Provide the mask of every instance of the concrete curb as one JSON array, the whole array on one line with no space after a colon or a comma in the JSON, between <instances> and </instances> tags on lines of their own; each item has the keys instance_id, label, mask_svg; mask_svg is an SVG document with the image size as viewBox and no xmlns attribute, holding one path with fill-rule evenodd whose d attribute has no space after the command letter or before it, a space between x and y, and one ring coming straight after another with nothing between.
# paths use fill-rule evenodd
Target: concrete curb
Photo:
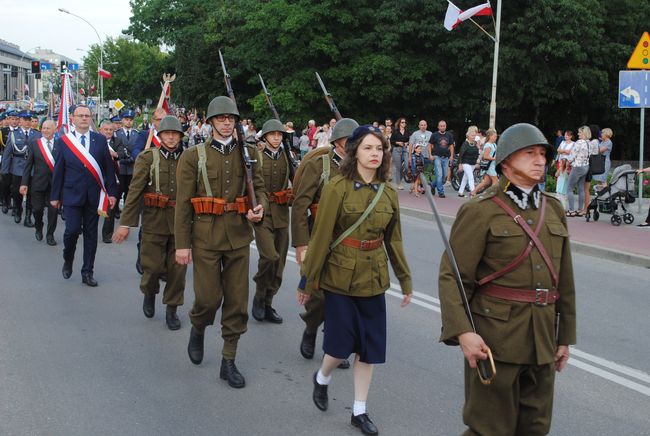
<instances>
[{"instance_id":1,"label":"concrete curb","mask_svg":"<svg viewBox=\"0 0 650 436\"><path fill-rule=\"evenodd\" d=\"M650 257L632 253L625 252L572 240L571 241L571 248L573 253L577 253L594 257L603 258L612 261L646 268L650 268ZM433 221L433 213L417 209L406 207L400 207L401 212L409 216L426 220ZM441 219L444 224L452 225L456 217L441 214Z\"/></svg>"}]
</instances>

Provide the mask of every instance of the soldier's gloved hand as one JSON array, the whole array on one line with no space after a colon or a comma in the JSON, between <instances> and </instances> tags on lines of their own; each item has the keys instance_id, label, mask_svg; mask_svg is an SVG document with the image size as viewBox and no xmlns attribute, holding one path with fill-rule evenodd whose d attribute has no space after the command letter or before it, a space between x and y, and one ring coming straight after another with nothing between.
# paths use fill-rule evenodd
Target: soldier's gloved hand
<instances>
[{"instance_id":1,"label":"soldier's gloved hand","mask_svg":"<svg viewBox=\"0 0 650 436\"><path fill-rule=\"evenodd\" d=\"M249 209L247 215L247 219L252 222L256 223L262 220L264 212L263 206L259 204L253 209Z\"/></svg>"},{"instance_id":2,"label":"soldier's gloved hand","mask_svg":"<svg viewBox=\"0 0 650 436\"><path fill-rule=\"evenodd\" d=\"M175 257L177 263L183 265L187 265L191 263L192 262L192 258L191 249L176 249Z\"/></svg>"},{"instance_id":3,"label":"soldier's gloved hand","mask_svg":"<svg viewBox=\"0 0 650 436\"><path fill-rule=\"evenodd\" d=\"M116 232L114 232L112 239L114 243L120 244L127 239L130 231L128 227L126 226L120 226Z\"/></svg>"},{"instance_id":4,"label":"soldier's gloved hand","mask_svg":"<svg viewBox=\"0 0 650 436\"><path fill-rule=\"evenodd\" d=\"M565 345L560 345L557 349L555 356L555 368L557 372L561 372L565 366L569 358L570 353L569 352L569 347Z\"/></svg>"},{"instance_id":5,"label":"soldier's gloved hand","mask_svg":"<svg viewBox=\"0 0 650 436\"><path fill-rule=\"evenodd\" d=\"M477 364L477 359L484 360L488 358L487 352L488 348L480 335L472 332L467 332L458 336L461 348L471 368L476 368Z\"/></svg>"}]
</instances>

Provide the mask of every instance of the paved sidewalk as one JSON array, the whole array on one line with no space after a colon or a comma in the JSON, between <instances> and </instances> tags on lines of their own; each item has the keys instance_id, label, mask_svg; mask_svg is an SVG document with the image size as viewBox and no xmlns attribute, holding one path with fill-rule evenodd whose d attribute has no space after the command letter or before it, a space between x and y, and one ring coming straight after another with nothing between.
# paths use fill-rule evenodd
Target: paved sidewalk
<instances>
[{"instance_id":1,"label":"paved sidewalk","mask_svg":"<svg viewBox=\"0 0 650 436\"><path fill-rule=\"evenodd\" d=\"M598 222L586 222L585 218L567 218L573 252L600 257L605 257L611 260L650 268L650 228L640 228L635 225L643 222L647 216L650 200L644 199L642 205L642 212L638 214L638 207L637 203L626 206L628 210L636 216L632 225L623 223L617 228L610 223L611 214L601 214ZM400 207L405 214L418 217L432 219L432 214L428 201L424 195L418 198L408 192L408 187L403 191L399 191ZM447 195L446 198L435 197L435 203L444 221L449 224L453 222L460 206L470 199L458 197L456 191L448 185L445 189Z\"/></svg>"}]
</instances>

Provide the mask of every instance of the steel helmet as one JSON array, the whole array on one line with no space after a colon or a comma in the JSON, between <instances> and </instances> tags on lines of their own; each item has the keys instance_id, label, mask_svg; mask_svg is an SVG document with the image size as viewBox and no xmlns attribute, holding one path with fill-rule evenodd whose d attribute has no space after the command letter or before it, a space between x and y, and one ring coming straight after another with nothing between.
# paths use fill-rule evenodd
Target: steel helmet
<instances>
[{"instance_id":1,"label":"steel helmet","mask_svg":"<svg viewBox=\"0 0 650 436\"><path fill-rule=\"evenodd\" d=\"M335 126L332 128L331 133L330 142L333 142L339 139L349 137L359 125L354 119L348 118L342 118L336 122Z\"/></svg>"},{"instance_id":2,"label":"steel helmet","mask_svg":"<svg viewBox=\"0 0 650 436\"><path fill-rule=\"evenodd\" d=\"M495 163L498 170L502 162L509 156L517 151L533 145L538 145L545 146L547 150L546 156L548 164L555 156L555 151L543 134L536 126L526 123L519 123L509 127L502 133L498 142Z\"/></svg>"},{"instance_id":3,"label":"steel helmet","mask_svg":"<svg viewBox=\"0 0 650 436\"><path fill-rule=\"evenodd\" d=\"M236 105L229 97L225 96L218 96L213 99L209 104L207 112L206 121L213 117L217 115L229 114L236 115L238 118L240 115Z\"/></svg>"},{"instance_id":4,"label":"steel helmet","mask_svg":"<svg viewBox=\"0 0 650 436\"><path fill-rule=\"evenodd\" d=\"M273 132L275 131L284 133L286 130L282 123L279 120L275 119L269 119L264 123L262 128L261 135L262 137L268 133Z\"/></svg>"},{"instance_id":5,"label":"steel helmet","mask_svg":"<svg viewBox=\"0 0 650 436\"><path fill-rule=\"evenodd\" d=\"M182 129L181 125L179 121L176 117L171 115L166 115L161 121L159 125L158 133L166 131L177 131L183 135L184 133Z\"/></svg>"}]
</instances>

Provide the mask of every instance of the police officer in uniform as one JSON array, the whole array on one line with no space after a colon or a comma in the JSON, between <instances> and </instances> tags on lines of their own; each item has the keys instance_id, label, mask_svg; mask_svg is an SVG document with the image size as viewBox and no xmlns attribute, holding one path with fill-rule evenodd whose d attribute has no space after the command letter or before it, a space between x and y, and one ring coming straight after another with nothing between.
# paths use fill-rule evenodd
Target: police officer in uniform
<instances>
[{"instance_id":1,"label":"police officer in uniform","mask_svg":"<svg viewBox=\"0 0 650 436\"><path fill-rule=\"evenodd\" d=\"M124 202L126 203L130 184L133 176L135 159L137 155L135 150L138 139L139 131L133 128L133 119L135 115L133 111L129 109L123 113L121 119L122 127L115 131L117 150L119 165L119 177L121 189L122 189Z\"/></svg>"},{"instance_id":2,"label":"police officer in uniform","mask_svg":"<svg viewBox=\"0 0 650 436\"><path fill-rule=\"evenodd\" d=\"M115 243L122 243L128 236L130 227L137 227L139 219L140 206L144 197L144 210L142 220L141 264L144 272L141 279L140 289L144 295L143 308L144 315L151 319L155 313L155 296L159 291L159 279L162 274L166 272L167 278L163 295L163 304L167 305L166 314L166 324L170 330L178 330L181 326L177 313L177 307L183 304L185 284L186 266L175 262L174 220L176 200L176 172L178 161L182 153L181 140L183 133L180 123L175 116L167 116L160 122L159 136L161 140L161 148L149 148L138 155L130 187L130 192L125 205L120 222L120 227L114 234Z\"/></svg>"},{"instance_id":3,"label":"police officer in uniform","mask_svg":"<svg viewBox=\"0 0 650 436\"><path fill-rule=\"evenodd\" d=\"M332 145L331 149L327 154L305 161L300 165L305 165L302 171L301 179L294 193L291 215L291 239L296 251L296 259L301 263L306 251L310 236L310 230L316 217L318 204L323 187L334 177L340 174L339 168L341 161L345 155L345 144L348 138L359 125L354 119L344 118L337 122L332 131L330 141ZM320 291L314 291L305 306L305 312L300 315L306 325L300 345L300 352L305 359L313 359L317 332L324 319L323 298ZM346 368L350 365L347 360L342 360L341 368Z\"/></svg>"},{"instance_id":4,"label":"police officer in uniform","mask_svg":"<svg viewBox=\"0 0 650 436\"><path fill-rule=\"evenodd\" d=\"M285 150L281 147L285 128L278 119L270 119L264 123L261 133L262 143L264 147L258 158L262 161L262 166L265 184L269 199L269 207L266 212L263 220L255 225L255 238L259 254L258 269L257 274L253 277L256 284L256 293L253 301L252 316L258 321L267 321L278 324L284 322L272 306L273 298L277 293L281 285L289 243L289 208L288 204L291 191L288 189L289 179L289 168Z\"/></svg>"},{"instance_id":5,"label":"police officer in uniform","mask_svg":"<svg viewBox=\"0 0 650 436\"><path fill-rule=\"evenodd\" d=\"M14 220L18 225L21 221L23 211L22 202L22 196L19 191L25 166L26 167L29 150L28 143L41 137L40 132L31 129L31 113L27 112L23 112L19 114L20 122L20 128L13 130L9 135L9 140L5 149L3 155L0 171L6 178L10 175L10 190L14 205ZM31 194L28 193L25 209L24 227L34 227L31 217Z\"/></svg>"},{"instance_id":6,"label":"police officer in uniform","mask_svg":"<svg viewBox=\"0 0 650 436\"><path fill-rule=\"evenodd\" d=\"M450 241L467 294L477 333L472 332L448 257L443 254L439 279L442 320L441 340L449 344L460 344L465 357L465 404L463 412L464 423L468 426L467 435L543 435L550 432L555 372L563 369L569 357L569 345L576 342L575 293L571 253L564 209L559 201L538 188L546 166L553 159L554 151L540 130L528 123L512 125L502 133L496 155L496 167L501 176L498 184L462 206L452 227ZM490 385L483 385L475 369L477 359L486 359L488 346L495 360L496 376Z\"/></svg>"},{"instance_id":7,"label":"police officer in uniform","mask_svg":"<svg viewBox=\"0 0 650 436\"><path fill-rule=\"evenodd\" d=\"M207 120L212 126L212 138L185 151L180 159L177 175L178 188L175 220L176 260L182 264L194 263L193 269L195 301L189 315L192 325L187 353L194 364L200 364L203 358L205 328L213 324L217 309L221 308L222 335L224 342L220 375L232 387L242 389L245 385L245 379L234 364L239 338L247 329L248 283L250 244L253 239L252 223L259 222L268 206L263 174L259 162L252 162L254 192L258 203L254 209L248 204L241 146L248 147L249 156L257 156L255 147L237 143L233 134L240 115L234 102L224 95L213 99L208 106Z\"/></svg>"}]
</instances>

